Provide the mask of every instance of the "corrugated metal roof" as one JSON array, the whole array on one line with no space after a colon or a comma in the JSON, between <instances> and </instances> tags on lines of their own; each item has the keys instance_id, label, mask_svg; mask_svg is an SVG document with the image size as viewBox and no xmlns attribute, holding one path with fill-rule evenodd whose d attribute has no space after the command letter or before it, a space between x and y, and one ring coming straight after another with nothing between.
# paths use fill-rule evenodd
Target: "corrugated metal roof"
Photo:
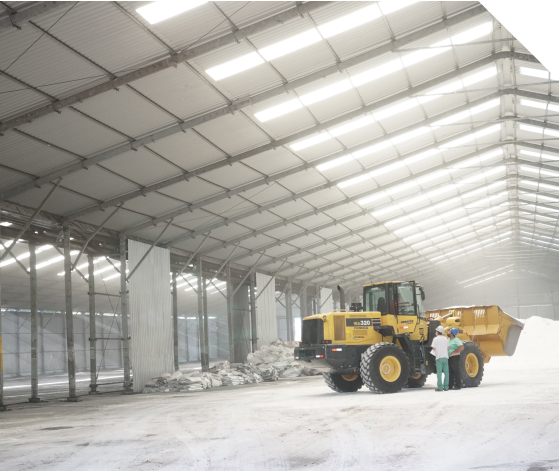
<instances>
[{"instance_id":1,"label":"corrugated metal roof","mask_svg":"<svg viewBox=\"0 0 559 471\"><path fill-rule=\"evenodd\" d=\"M358 109L362 105L389 99L391 107L408 101L388 98L435 78L502 50L502 30L496 21L494 34L475 39L479 42L494 38L497 42L460 46L352 89L261 124L254 114L348 78L346 72L322 78L288 93L214 120L209 114L205 123L185 132L178 132L135 151L123 151L90 170L71 173L46 207L60 216L85 208L94 208L96 202L127 193L139 186L162 182L159 192L128 200L107 227L124 230L166 213L248 183L256 183L253 189L177 217L164 240L223 221L224 217L244 215L238 222L211 230L210 256L228 256L232 247L218 249L218 244L258 230L265 234L242 241L241 247L254 250L308 229L316 233L267 250L265 258L287 256L300 246L300 254L288 256L290 262L356 276L348 266L367 268L368 259L384 251L383 265L395 269L408 260L405 270L435 266L424 256L413 257L414 249L385 222L419 208L442 202L448 197L506 176L504 171L427 200L421 199L377 218L361 211L391 206L480 171L508 157L499 155L464 169L455 169L419 183L411 181L416 175L510 136L536 144L542 136L512 125L468 143L389 170L349 186L318 191L301 199L301 193L331 180L345 180L398 163L444 139L467 134L471 128L493 121L508 110L543 121L545 110L521 105L517 97L506 95L499 106L460 119L459 123L439 128L321 172L311 162L365 147L367 142L380 141L385 133L391 138L434 117L494 93L501 84L510 82L542 95L542 104L549 93L559 94L559 85L533 84L547 79L521 75L519 67L544 70L539 64L517 60L498 62L497 74L449 95L444 95L400 113L296 152L288 146L301 140L289 136ZM125 86L74 105L78 112L67 109L19 126L30 138L9 130L0 140L0 164L40 176L56 168L80 161L76 155L89 157L127 142L127 136L137 138L174 124L177 120L203 116L227 104L229 99L243 98L277 87L283 80L267 63L216 82L203 71L255 50L243 40L238 44L223 46L195 58L189 66L182 64L131 83L144 97ZM122 3L132 18L114 3L91 3L79 4L37 17L36 22L70 47L45 36L11 66L8 72L59 97L108 79L96 63L114 73L133 70L170 54L165 42L176 50L231 32L231 25L211 3L151 26L134 11L145 2ZM336 54L343 60L388 42L392 34L398 38L479 4L472 2L420 2L271 61L288 81L335 64ZM336 19L374 3L334 2L303 17L299 17L249 37L256 48L263 48L315 27ZM401 53L385 54L348 70L351 77L493 19L485 12L406 46ZM48 99L0 75L0 119L12 117L46 103ZM216 2L239 28L293 6L293 2ZM1 32L0 68L5 68L42 34L31 26L18 31ZM200 177L171 185L165 182L185 170L199 169L254 148L257 154L241 162L214 170L204 169ZM32 207L38 204L50 185L30 191L9 199ZM31 179L8 170L0 177L0 189L12 188ZM301 166L309 161L311 169L291 174L267 186L264 177ZM293 194L293 200L257 215L247 215L255 205L273 203ZM288 137L287 146L257 153L272 140ZM201 237L176 243L180 249L195 250ZM96 211L79 219L97 224L107 215ZM346 203L346 196L358 200L374 193L379 197L365 204ZM154 240L162 224L136 234ZM524 158L553 165L553 161L520 154ZM276 227L283 219L295 217L298 222ZM240 263L250 265L259 256L246 256ZM355 230L369 239L363 242L348 231ZM406 188L390 189L402 182L411 182ZM294 268L283 268L281 275L297 272ZM320 258L309 262L309 254L318 253ZM508 65L514 65L514 77L509 77ZM545 142L551 148L559 146L552 139ZM515 41L515 50L525 52L523 46ZM451 207L468 204L469 197ZM475 71L452 80L469 78ZM316 206L319 215L309 216ZM343 217L345 224L332 224ZM508 152L519 154L511 145Z\"/></svg>"}]
</instances>

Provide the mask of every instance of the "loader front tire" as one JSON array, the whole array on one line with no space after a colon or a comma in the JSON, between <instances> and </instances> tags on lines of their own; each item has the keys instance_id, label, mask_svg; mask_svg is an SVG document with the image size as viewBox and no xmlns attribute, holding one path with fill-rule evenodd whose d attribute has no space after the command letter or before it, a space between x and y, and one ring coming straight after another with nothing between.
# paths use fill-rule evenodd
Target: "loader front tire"
<instances>
[{"instance_id":1,"label":"loader front tire","mask_svg":"<svg viewBox=\"0 0 559 471\"><path fill-rule=\"evenodd\" d=\"M363 385L362 378L358 375L346 375L331 373L324 373L323 376L327 385L333 390L340 393L355 392L359 390Z\"/></svg>"},{"instance_id":2,"label":"loader front tire","mask_svg":"<svg viewBox=\"0 0 559 471\"><path fill-rule=\"evenodd\" d=\"M408 379L407 386L409 388L420 388L424 386L426 382L427 376L426 374L418 374L414 376L410 376Z\"/></svg>"},{"instance_id":3,"label":"loader front tire","mask_svg":"<svg viewBox=\"0 0 559 471\"><path fill-rule=\"evenodd\" d=\"M368 348L362 355L360 368L362 381L371 391L379 394L388 393L394 393L399 391L407 384L410 370L409 361L407 356L402 348L392 343L382 342Z\"/></svg>"},{"instance_id":4,"label":"loader front tire","mask_svg":"<svg viewBox=\"0 0 559 471\"><path fill-rule=\"evenodd\" d=\"M462 387L477 387L481 383L484 371L484 365L482 353L479 348L474 342L468 341L463 342L464 349L460 354L460 367L462 383Z\"/></svg>"}]
</instances>

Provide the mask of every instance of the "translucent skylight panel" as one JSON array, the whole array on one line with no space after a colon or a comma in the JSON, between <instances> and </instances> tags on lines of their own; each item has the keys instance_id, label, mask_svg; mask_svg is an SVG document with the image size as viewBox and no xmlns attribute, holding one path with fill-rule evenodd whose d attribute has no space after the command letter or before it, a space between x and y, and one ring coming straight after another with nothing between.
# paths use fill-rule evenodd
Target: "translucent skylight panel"
<instances>
[{"instance_id":1,"label":"translucent skylight panel","mask_svg":"<svg viewBox=\"0 0 559 471\"><path fill-rule=\"evenodd\" d=\"M556 112L559 112L559 105L555 105L547 102L543 102L521 98L520 103L521 105L530 107L544 110L548 110Z\"/></svg>"},{"instance_id":2,"label":"translucent skylight panel","mask_svg":"<svg viewBox=\"0 0 559 471\"><path fill-rule=\"evenodd\" d=\"M388 14L414 4L418 2L418 0L386 0L384 1L378 1L378 5L384 15L388 15Z\"/></svg>"},{"instance_id":3,"label":"translucent skylight panel","mask_svg":"<svg viewBox=\"0 0 559 471\"><path fill-rule=\"evenodd\" d=\"M485 129L461 138L454 140L438 148L443 149L455 147L470 142L487 135L501 130L501 126L502 125L498 124Z\"/></svg>"},{"instance_id":4,"label":"translucent skylight panel","mask_svg":"<svg viewBox=\"0 0 559 471\"><path fill-rule=\"evenodd\" d=\"M343 80L341 81L314 91L301 96L300 97L301 102L306 106L307 106L344 92L353 88L350 80Z\"/></svg>"},{"instance_id":5,"label":"translucent skylight panel","mask_svg":"<svg viewBox=\"0 0 559 471\"><path fill-rule=\"evenodd\" d=\"M255 113L255 117L261 122L265 122L288 113L300 109L304 107L300 100L296 98L267 109L261 112Z\"/></svg>"},{"instance_id":6,"label":"translucent skylight panel","mask_svg":"<svg viewBox=\"0 0 559 471\"><path fill-rule=\"evenodd\" d=\"M362 25L366 23L374 20L380 17L381 13L376 3L341 17L324 24L318 26L318 30L324 38L329 38L341 33Z\"/></svg>"},{"instance_id":7,"label":"translucent skylight panel","mask_svg":"<svg viewBox=\"0 0 559 471\"><path fill-rule=\"evenodd\" d=\"M217 81L264 63L264 60L256 51L248 54L206 70L207 74Z\"/></svg>"},{"instance_id":8,"label":"translucent skylight panel","mask_svg":"<svg viewBox=\"0 0 559 471\"><path fill-rule=\"evenodd\" d=\"M491 32L492 28L492 22L488 22L447 39L433 44L433 49L426 49L404 55L401 59L395 59L386 63L352 76L349 82L345 80L318 90L308 95L309 103L305 103L304 97L300 97L304 104L308 104L317 102L348 90L352 86L357 87L400 70L405 66L418 63L442 53L449 49L452 44L462 44L474 40ZM438 46L442 45L448 45L448 48ZM254 115L259 119L258 114Z\"/></svg>"},{"instance_id":9,"label":"translucent skylight panel","mask_svg":"<svg viewBox=\"0 0 559 471\"><path fill-rule=\"evenodd\" d=\"M520 67L519 70L520 74L522 75L540 78L547 80L551 79L550 78L550 74L547 70L543 70L525 67Z\"/></svg>"},{"instance_id":10,"label":"translucent skylight panel","mask_svg":"<svg viewBox=\"0 0 559 471\"><path fill-rule=\"evenodd\" d=\"M559 137L559 131L554 130L537 126L528 125L524 124L520 124L519 129L524 131L553 136L555 137Z\"/></svg>"},{"instance_id":11,"label":"translucent skylight panel","mask_svg":"<svg viewBox=\"0 0 559 471\"><path fill-rule=\"evenodd\" d=\"M155 24L195 8L203 4L207 3L207 0L194 0L170 1L157 1L136 9L136 12L139 14L151 24Z\"/></svg>"},{"instance_id":12,"label":"translucent skylight panel","mask_svg":"<svg viewBox=\"0 0 559 471\"><path fill-rule=\"evenodd\" d=\"M525 155L552 160L556 161L559 160L559 156L554 156L547 154L539 152L524 150L520 150L520 154Z\"/></svg>"},{"instance_id":13,"label":"translucent skylight panel","mask_svg":"<svg viewBox=\"0 0 559 471\"><path fill-rule=\"evenodd\" d=\"M283 56L323 40L321 36L315 28L309 30L291 37L269 46L259 49L259 54L269 61Z\"/></svg>"}]
</instances>

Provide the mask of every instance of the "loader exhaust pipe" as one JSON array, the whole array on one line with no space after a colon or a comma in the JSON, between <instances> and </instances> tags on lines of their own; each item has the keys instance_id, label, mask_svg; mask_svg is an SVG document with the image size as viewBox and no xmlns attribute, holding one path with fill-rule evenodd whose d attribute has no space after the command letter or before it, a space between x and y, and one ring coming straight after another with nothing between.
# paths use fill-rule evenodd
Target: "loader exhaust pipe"
<instances>
[{"instance_id":1,"label":"loader exhaust pipe","mask_svg":"<svg viewBox=\"0 0 559 471\"><path fill-rule=\"evenodd\" d=\"M345 310L345 294L343 288L342 289L340 285L338 285L337 288L339 292L340 296L340 310Z\"/></svg>"}]
</instances>

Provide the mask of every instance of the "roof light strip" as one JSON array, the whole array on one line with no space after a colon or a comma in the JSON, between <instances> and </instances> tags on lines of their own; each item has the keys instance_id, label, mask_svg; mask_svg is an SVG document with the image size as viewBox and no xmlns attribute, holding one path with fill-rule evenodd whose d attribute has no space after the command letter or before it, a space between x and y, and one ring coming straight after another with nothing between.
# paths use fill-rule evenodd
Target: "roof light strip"
<instances>
[{"instance_id":1,"label":"roof light strip","mask_svg":"<svg viewBox=\"0 0 559 471\"><path fill-rule=\"evenodd\" d=\"M321 25L272 44L250 53L210 68L205 71L209 76L218 81L255 67L266 62L282 57L321 41L337 35L382 17L381 9L388 14L417 2L418 0L395 2L393 6L379 8L376 4L370 5ZM189 2L176 2L180 4Z\"/></svg>"},{"instance_id":2,"label":"roof light strip","mask_svg":"<svg viewBox=\"0 0 559 471\"><path fill-rule=\"evenodd\" d=\"M177 15L195 8L196 7L206 3L209 0L190 0L186 1L156 1L135 10L139 14L151 24L155 24Z\"/></svg>"},{"instance_id":3,"label":"roof light strip","mask_svg":"<svg viewBox=\"0 0 559 471\"><path fill-rule=\"evenodd\" d=\"M456 255L445 260L441 260L435 263L438 264L445 263L449 261L472 253L486 248L495 244L503 242L507 240L510 240L510 237L507 237L500 240L493 241L490 239L485 242L481 247L475 249L464 253L459 255Z\"/></svg>"},{"instance_id":4,"label":"roof light strip","mask_svg":"<svg viewBox=\"0 0 559 471\"><path fill-rule=\"evenodd\" d=\"M422 50L405 55L401 58L395 59L383 64L352 76L348 79L323 87L294 99L271 107L259 112L255 113L255 117L261 122L265 122L286 114L294 110L331 97L353 88L358 87L401 70L405 67L413 65L450 50L453 44L464 44L489 34L492 30L492 22L487 22L431 45L432 49ZM298 102L300 106L297 106L294 102ZM448 47L439 47L448 45Z\"/></svg>"},{"instance_id":5,"label":"roof light strip","mask_svg":"<svg viewBox=\"0 0 559 471\"><path fill-rule=\"evenodd\" d=\"M377 121L400 114L413 108L430 101L440 98L442 93L446 93L454 91L496 75L497 71L494 65L490 67L463 79L455 81L432 91L432 95L409 99L400 103L382 109L369 115L349 121L347 124L340 125L314 136L301 140L289 146L295 151L299 151L312 146L326 141L371 124Z\"/></svg>"},{"instance_id":6,"label":"roof light strip","mask_svg":"<svg viewBox=\"0 0 559 471\"><path fill-rule=\"evenodd\" d=\"M36 254L38 254L44 252L53 248L53 246L51 245L46 245L44 246L38 247L36 250ZM10 258L0 263L0 267L8 266L9 265L15 263L15 262L14 258ZM15 257L18 259L16 260L20 261L26 259L30 257L30 252L26 252ZM8 246L8 243L4 245Z\"/></svg>"}]
</instances>

